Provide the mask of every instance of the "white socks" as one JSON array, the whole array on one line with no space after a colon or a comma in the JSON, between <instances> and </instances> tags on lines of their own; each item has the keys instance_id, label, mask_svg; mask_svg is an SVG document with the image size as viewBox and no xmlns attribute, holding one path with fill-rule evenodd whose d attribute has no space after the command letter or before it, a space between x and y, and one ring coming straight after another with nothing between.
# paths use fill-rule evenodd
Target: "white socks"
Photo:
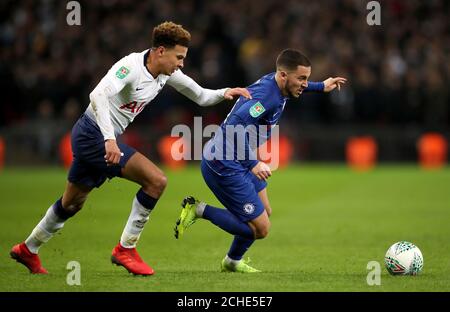
<instances>
[{"instance_id":1,"label":"white socks","mask_svg":"<svg viewBox=\"0 0 450 312\"><path fill-rule=\"evenodd\" d=\"M201 218L203 217L203 213L205 209L206 205L207 204L203 202L199 202L201 203L197 204L196 209L196 213L197 217Z\"/></svg>"},{"instance_id":2,"label":"white socks","mask_svg":"<svg viewBox=\"0 0 450 312\"><path fill-rule=\"evenodd\" d=\"M151 210L146 208L140 203L136 197L135 197L133 201L132 208L131 212L124 230L121 237L120 243L122 247L129 248L135 248L140 236L147 221L148 221Z\"/></svg>"},{"instance_id":3,"label":"white socks","mask_svg":"<svg viewBox=\"0 0 450 312\"><path fill-rule=\"evenodd\" d=\"M227 254L225 257L225 262L230 265L234 267L238 264L239 264L239 262L243 259L239 260L235 260L231 259Z\"/></svg>"},{"instance_id":4,"label":"white socks","mask_svg":"<svg viewBox=\"0 0 450 312\"><path fill-rule=\"evenodd\" d=\"M60 229L64 226L65 220L61 219L53 212L53 204L47 211L43 218L33 230L29 237L25 240L25 244L32 253L37 254L39 249L43 243L45 243Z\"/></svg>"}]
</instances>

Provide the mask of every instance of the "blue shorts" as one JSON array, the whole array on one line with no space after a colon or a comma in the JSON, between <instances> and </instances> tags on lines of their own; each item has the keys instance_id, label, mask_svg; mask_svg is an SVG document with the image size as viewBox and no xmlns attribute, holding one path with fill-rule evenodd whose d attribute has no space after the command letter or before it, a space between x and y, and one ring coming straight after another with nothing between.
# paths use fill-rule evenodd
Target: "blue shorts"
<instances>
[{"instance_id":1,"label":"blue shorts","mask_svg":"<svg viewBox=\"0 0 450 312\"><path fill-rule=\"evenodd\" d=\"M207 160L202 160L201 165L201 169L204 180L208 186L218 199L224 206L227 209L242 221L245 222L251 221L261 215L264 211L264 205L257 194L267 186L267 182L258 179L251 171L241 172L236 172L236 175L231 175L223 176L209 168Z\"/></svg>"},{"instance_id":2,"label":"blue shorts","mask_svg":"<svg viewBox=\"0 0 450 312\"><path fill-rule=\"evenodd\" d=\"M123 154L118 165L111 166L107 166L104 157L106 153L105 148L104 138L96 122L89 118L87 115L83 114L78 120L72 129L71 138L73 157L72 164L68 175L68 179L71 183L84 185L90 187L99 187L108 179L121 176L121 170L136 151L136 150L125 144L118 143L119 148Z\"/></svg>"}]
</instances>

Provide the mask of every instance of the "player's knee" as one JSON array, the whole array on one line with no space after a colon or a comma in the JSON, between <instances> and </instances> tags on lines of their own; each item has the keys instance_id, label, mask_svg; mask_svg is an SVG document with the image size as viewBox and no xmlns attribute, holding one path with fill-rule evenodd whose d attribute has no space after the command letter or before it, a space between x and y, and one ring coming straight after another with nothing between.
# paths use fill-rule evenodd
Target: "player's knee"
<instances>
[{"instance_id":1,"label":"player's knee","mask_svg":"<svg viewBox=\"0 0 450 312\"><path fill-rule=\"evenodd\" d=\"M167 177L163 174L164 175L161 175L158 179L159 189L160 187L163 191L166 188L168 181Z\"/></svg>"},{"instance_id":2,"label":"player's knee","mask_svg":"<svg viewBox=\"0 0 450 312\"><path fill-rule=\"evenodd\" d=\"M167 185L167 178L164 174L160 174L155 177L150 181L143 186L144 190L147 194L153 194L159 197L163 192Z\"/></svg>"},{"instance_id":3,"label":"player's knee","mask_svg":"<svg viewBox=\"0 0 450 312\"><path fill-rule=\"evenodd\" d=\"M156 178L154 182L154 186L157 192L162 193L166 187L167 185L167 178L163 173Z\"/></svg>"},{"instance_id":4,"label":"player's knee","mask_svg":"<svg viewBox=\"0 0 450 312\"><path fill-rule=\"evenodd\" d=\"M256 228L255 234L255 238L258 239L263 239L268 236L270 228L270 222L267 222L269 223L263 225Z\"/></svg>"}]
</instances>

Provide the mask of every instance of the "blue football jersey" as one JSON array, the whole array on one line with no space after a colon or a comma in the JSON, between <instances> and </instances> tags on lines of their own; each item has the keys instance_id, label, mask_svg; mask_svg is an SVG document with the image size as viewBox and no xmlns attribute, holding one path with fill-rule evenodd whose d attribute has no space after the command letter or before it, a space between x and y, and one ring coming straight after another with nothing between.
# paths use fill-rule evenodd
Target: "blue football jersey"
<instances>
[{"instance_id":1,"label":"blue football jersey","mask_svg":"<svg viewBox=\"0 0 450 312\"><path fill-rule=\"evenodd\" d=\"M219 174L224 175L231 175L238 171L246 171L254 167L258 162L256 155L256 149L270 138L271 130L278 122L284 109L286 102L289 98L284 96L279 88L275 79L275 73L271 73L264 76L247 88L252 96L252 100L241 96L237 101L232 109L215 134L206 144L203 153L203 159L207 161L208 166ZM323 89L323 82L316 83L310 82L306 91L314 91Z\"/></svg>"}]
</instances>

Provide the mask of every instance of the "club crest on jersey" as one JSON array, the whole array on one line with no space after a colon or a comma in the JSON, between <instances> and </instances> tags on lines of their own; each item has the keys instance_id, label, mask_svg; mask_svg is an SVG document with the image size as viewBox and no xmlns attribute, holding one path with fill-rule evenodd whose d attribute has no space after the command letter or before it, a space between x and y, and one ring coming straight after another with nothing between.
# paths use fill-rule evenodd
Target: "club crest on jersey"
<instances>
[{"instance_id":1,"label":"club crest on jersey","mask_svg":"<svg viewBox=\"0 0 450 312\"><path fill-rule=\"evenodd\" d=\"M121 67L117 70L116 75L119 79L123 79L124 78L128 75L130 71L127 67L123 66Z\"/></svg>"},{"instance_id":2,"label":"club crest on jersey","mask_svg":"<svg viewBox=\"0 0 450 312\"><path fill-rule=\"evenodd\" d=\"M255 208L255 207L252 203L248 203L243 206L244 212L248 214L252 214L254 212Z\"/></svg>"},{"instance_id":3,"label":"club crest on jersey","mask_svg":"<svg viewBox=\"0 0 450 312\"><path fill-rule=\"evenodd\" d=\"M249 110L250 115L255 118L259 116L266 111L263 105L258 101L258 102L253 105Z\"/></svg>"}]
</instances>

